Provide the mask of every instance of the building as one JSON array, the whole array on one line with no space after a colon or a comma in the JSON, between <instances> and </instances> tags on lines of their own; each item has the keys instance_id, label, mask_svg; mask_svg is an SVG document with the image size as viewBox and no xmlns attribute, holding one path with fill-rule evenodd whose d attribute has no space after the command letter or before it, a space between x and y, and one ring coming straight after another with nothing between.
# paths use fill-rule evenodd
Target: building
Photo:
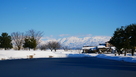
<instances>
[{"instance_id":1,"label":"building","mask_svg":"<svg viewBox=\"0 0 136 77\"><path fill-rule=\"evenodd\" d=\"M115 51L115 47L113 47L110 43L106 42L106 43L99 44L98 46L84 46L82 47L83 53L111 53L114 49Z\"/></svg>"},{"instance_id":2,"label":"building","mask_svg":"<svg viewBox=\"0 0 136 77\"><path fill-rule=\"evenodd\" d=\"M91 53L93 51L91 50L96 50L96 47L94 46L84 46L82 47L83 53Z\"/></svg>"}]
</instances>

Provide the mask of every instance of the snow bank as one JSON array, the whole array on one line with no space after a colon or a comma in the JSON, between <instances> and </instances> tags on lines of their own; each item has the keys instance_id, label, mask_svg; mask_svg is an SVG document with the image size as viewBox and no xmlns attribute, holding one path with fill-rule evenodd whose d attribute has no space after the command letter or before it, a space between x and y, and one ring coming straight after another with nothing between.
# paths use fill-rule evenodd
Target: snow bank
<instances>
[{"instance_id":1,"label":"snow bank","mask_svg":"<svg viewBox=\"0 0 136 77\"><path fill-rule=\"evenodd\" d=\"M113 54L82 54L81 51L77 50L71 50L67 51L61 50L57 50L56 52L54 51L51 52L50 50L43 51L39 50L33 51L34 50L27 51L29 50L22 50L18 51L14 50L5 50L7 51L3 50L0 50L0 60L13 59L20 59L35 58L53 58L51 57L55 58L59 58L72 57L94 57L107 59L114 60L129 62L133 62L136 63L136 55L134 56L129 55L131 54L127 54L127 56L122 55L118 56L116 56Z\"/></svg>"},{"instance_id":2,"label":"snow bank","mask_svg":"<svg viewBox=\"0 0 136 77\"><path fill-rule=\"evenodd\" d=\"M136 56L128 56L131 54L127 54L127 56L122 55L118 56L116 56L113 54L100 54L96 56L98 58L102 58L107 59L120 61L131 62L136 63Z\"/></svg>"},{"instance_id":3,"label":"snow bank","mask_svg":"<svg viewBox=\"0 0 136 77\"><path fill-rule=\"evenodd\" d=\"M38 50L34 51L30 50L32 51L24 51L20 50L22 51L18 51L12 50L6 51L2 50L4 51L0 51L0 59L16 59L25 58L29 58L29 56L33 56L33 58L48 58L50 56L57 57L62 56L66 56L64 54L51 52L52 51L42 51Z\"/></svg>"},{"instance_id":4,"label":"snow bank","mask_svg":"<svg viewBox=\"0 0 136 77\"><path fill-rule=\"evenodd\" d=\"M31 51L25 50L19 50L21 51L13 50L0 50L0 60L11 59L24 59L22 58L26 59L24 58L30 58L31 55L33 59L34 58L47 58L51 57L58 58L65 57L69 56L70 57L68 54L77 54L82 55L80 53L82 52L78 51L72 51L74 50L69 51L59 50L55 52L56 51L52 51L52 52L49 50L45 51L37 50L36 51L30 50Z\"/></svg>"}]
</instances>

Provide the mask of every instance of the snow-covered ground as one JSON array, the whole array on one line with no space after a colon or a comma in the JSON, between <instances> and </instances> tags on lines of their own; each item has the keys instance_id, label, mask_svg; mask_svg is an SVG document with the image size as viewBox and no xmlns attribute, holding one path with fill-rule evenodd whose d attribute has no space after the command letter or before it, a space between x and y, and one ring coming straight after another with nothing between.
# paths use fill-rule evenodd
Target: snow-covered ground
<instances>
[{"instance_id":1,"label":"snow-covered ground","mask_svg":"<svg viewBox=\"0 0 136 77\"><path fill-rule=\"evenodd\" d=\"M7 51L3 50L0 50L0 60L3 60L12 59L10 60L15 59L19 59L34 58L53 58L51 57L55 58L59 58L70 57L94 57L108 59L121 61L132 62L136 63L136 54L135 56L131 56L130 52L129 54L128 52L127 56L124 56L123 54L119 56L118 55L116 56L113 54L93 54L95 53L89 54L84 54L80 53L83 51L79 50L68 50L70 51L59 50L55 51L57 52L53 51L52 52L49 50L43 51L39 50L33 51L34 50L27 51L29 50L19 50L21 51L13 50L5 50Z\"/></svg>"}]
</instances>

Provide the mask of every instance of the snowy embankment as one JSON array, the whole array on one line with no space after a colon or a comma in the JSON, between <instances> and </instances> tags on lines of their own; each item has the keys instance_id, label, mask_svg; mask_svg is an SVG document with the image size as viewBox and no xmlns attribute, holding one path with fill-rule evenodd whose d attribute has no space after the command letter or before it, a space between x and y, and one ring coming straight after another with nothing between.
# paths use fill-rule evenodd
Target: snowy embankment
<instances>
[{"instance_id":1,"label":"snowy embankment","mask_svg":"<svg viewBox=\"0 0 136 77\"><path fill-rule=\"evenodd\" d=\"M57 52L53 51L52 52L49 50L45 51L35 50L37 51L30 50L32 51L22 50L18 51L14 50L5 50L7 51L3 50L0 50L0 60L3 60L12 59L10 60L15 59L20 59L35 58L53 58L51 57L55 58L59 58L72 57L94 57L108 59L121 61L132 62L136 63L136 55L134 56L129 55L131 54L127 54L127 56L124 56L123 54L119 56L115 56L114 54L82 54L81 51L77 50L71 50L67 51L61 50L57 50Z\"/></svg>"},{"instance_id":2,"label":"snowy embankment","mask_svg":"<svg viewBox=\"0 0 136 77\"><path fill-rule=\"evenodd\" d=\"M80 56L84 57L83 54L78 54L81 52L79 51L78 51L74 50L76 51L71 50L71 51L58 50L55 52L56 51L45 50L47 51L35 50L37 51L29 50L31 51L27 50L19 50L21 51L13 50L0 50L0 60L11 59L24 59L22 58L26 59L24 58L30 58L31 55L33 59L34 58L47 58L51 57L56 58L71 57L82 57ZM72 55L72 54L76 54L77 55Z\"/></svg>"},{"instance_id":3,"label":"snowy embankment","mask_svg":"<svg viewBox=\"0 0 136 77\"><path fill-rule=\"evenodd\" d=\"M107 59L120 61L131 62L136 63L136 55L134 56L130 56L130 53L128 53L127 56L124 56L124 54L119 55L121 56L116 56L113 54L100 54L96 56L95 57Z\"/></svg>"}]
</instances>

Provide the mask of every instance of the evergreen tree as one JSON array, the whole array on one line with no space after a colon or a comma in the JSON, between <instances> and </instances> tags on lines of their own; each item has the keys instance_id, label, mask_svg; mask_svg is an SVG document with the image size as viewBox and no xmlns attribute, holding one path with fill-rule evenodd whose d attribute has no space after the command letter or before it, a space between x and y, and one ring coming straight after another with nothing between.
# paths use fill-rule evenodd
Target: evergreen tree
<instances>
[{"instance_id":1,"label":"evergreen tree","mask_svg":"<svg viewBox=\"0 0 136 77\"><path fill-rule=\"evenodd\" d=\"M130 44L129 48L131 48L132 52L132 56L134 56L135 49L136 45L136 24L131 24L127 26L126 30L125 30L127 34L126 35L128 36L129 42L129 46Z\"/></svg>"},{"instance_id":2,"label":"evergreen tree","mask_svg":"<svg viewBox=\"0 0 136 77\"><path fill-rule=\"evenodd\" d=\"M123 46L123 42L122 44L123 40L122 42L123 37L122 32L123 34L123 27L119 28L118 27L114 33L113 37L110 39L109 43L110 43L115 46L119 55L120 55L121 52L122 54L121 49Z\"/></svg>"},{"instance_id":3,"label":"evergreen tree","mask_svg":"<svg viewBox=\"0 0 136 77\"><path fill-rule=\"evenodd\" d=\"M12 42L11 44L12 39L11 41L11 36L8 35L8 33L2 33L0 37L0 48L4 48L6 50L12 48Z\"/></svg>"},{"instance_id":4,"label":"evergreen tree","mask_svg":"<svg viewBox=\"0 0 136 77\"><path fill-rule=\"evenodd\" d=\"M34 30L32 29L33 30L28 30L26 33L26 37L29 37L30 40L34 42L32 42L33 44L33 45L34 51L39 43L40 43L40 39L42 38L43 34L43 32Z\"/></svg>"},{"instance_id":5,"label":"evergreen tree","mask_svg":"<svg viewBox=\"0 0 136 77\"><path fill-rule=\"evenodd\" d=\"M25 48L29 48L29 50L32 49L34 49L35 51L36 47L36 40L33 38L25 38L25 42L23 46Z\"/></svg>"},{"instance_id":6,"label":"evergreen tree","mask_svg":"<svg viewBox=\"0 0 136 77\"><path fill-rule=\"evenodd\" d=\"M30 47L30 43L29 39L25 38L25 42L23 46L25 48L29 48L29 51L30 49L29 45Z\"/></svg>"},{"instance_id":7,"label":"evergreen tree","mask_svg":"<svg viewBox=\"0 0 136 77\"><path fill-rule=\"evenodd\" d=\"M113 37L110 39L109 43L110 43L116 47L119 54L120 56L120 50L122 49L126 52L124 54L126 57L127 49L131 49L132 51L132 57L134 55L136 44L136 39L135 41L136 37L136 24L132 24L127 26L122 26L121 28L117 28L115 32L114 33Z\"/></svg>"},{"instance_id":8,"label":"evergreen tree","mask_svg":"<svg viewBox=\"0 0 136 77\"><path fill-rule=\"evenodd\" d=\"M37 43L36 39L32 38L30 39L31 41L31 48L35 50L36 50Z\"/></svg>"}]
</instances>

